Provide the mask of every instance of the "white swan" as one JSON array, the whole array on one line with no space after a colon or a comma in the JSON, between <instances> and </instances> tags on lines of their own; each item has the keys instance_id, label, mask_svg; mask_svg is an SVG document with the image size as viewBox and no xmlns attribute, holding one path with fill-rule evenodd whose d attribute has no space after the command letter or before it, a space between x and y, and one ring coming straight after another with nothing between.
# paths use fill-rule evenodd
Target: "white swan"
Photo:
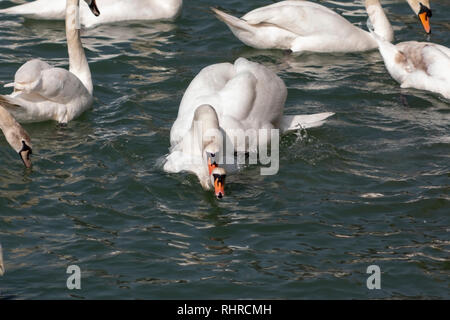
<instances>
[{"instance_id":1,"label":"white swan","mask_svg":"<svg viewBox=\"0 0 450 320\"><path fill-rule=\"evenodd\" d=\"M165 171L174 173L184 171L188 171L196 174L203 188L208 190L214 186L216 195L220 199L224 194L224 184L225 170L217 164L223 162L224 157L233 156L235 151L257 152L257 146L249 144L248 140L239 140L239 134L247 130L278 129L284 132L301 128L308 128L320 126L334 113L323 113L310 115L282 116L287 93L286 85L276 74L260 64L239 57L234 64L228 63L214 64L203 69L191 82L182 99L177 118L172 127L170 135L171 148L164 167ZM225 141L232 141L233 150L228 149L224 151ZM266 139L271 139L269 134ZM264 143L260 140L256 143Z\"/></svg>"},{"instance_id":2,"label":"white swan","mask_svg":"<svg viewBox=\"0 0 450 320\"><path fill-rule=\"evenodd\" d=\"M174 20L181 12L183 0L97 0L97 4L102 10L102 16L96 19L90 14L88 8L80 8L80 20L82 25L89 27L100 24L129 20ZM1 10L0 13L23 15L30 18L49 20L64 20L65 14L64 0L38 0L31 2Z\"/></svg>"},{"instance_id":3,"label":"white swan","mask_svg":"<svg viewBox=\"0 0 450 320\"><path fill-rule=\"evenodd\" d=\"M30 156L32 153L32 147L31 140L27 132L20 125L10 114L9 112L0 105L0 129L3 133L7 141L14 150L18 153L24 164L27 168L31 168L31 161Z\"/></svg>"},{"instance_id":4,"label":"white swan","mask_svg":"<svg viewBox=\"0 0 450 320\"><path fill-rule=\"evenodd\" d=\"M69 70L53 67L38 59L31 60L19 68L15 75L14 83L5 85L5 87L14 87L14 91L9 95L0 97L0 104L10 112L18 122L37 122L51 120L55 120L61 123L66 123L80 115L93 104L93 87L90 70L81 41L80 34L76 19L80 0L67 0L66 9L66 31L69 61ZM100 15L95 0L84 0L89 6L94 15Z\"/></svg>"},{"instance_id":5,"label":"white swan","mask_svg":"<svg viewBox=\"0 0 450 320\"><path fill-rule=\"evenodd\" d=\"M425 90L442 94L445 98L450 99L450 49L444 46L435 43L411 41L403 42L394 45L375 35L373 36L379 42L379 50L383 58L386 67L391 76L400 84L402 88L413 88Z\"/></svg>"},{"instance_id":6,"label":"white swan","mask_svg":"<svg viewBox=\"0 0 450 320\"><path fill-rule=\"evenodd\" d=\"M355 26L340 15L324 6L306 1L282 1L277 3L253 10L245 15L240 19L213 8L212 9L218 18L226 23L235 36L247 45L259 49L289 49L295 52L311 51L316 52L350 52L371 50L377 48L377 42L371 37L370 33ZM378 0L366 0L366 9L377 33L389 41L393 41L393 30Z\"/></svg>"},{"instance_id":7,"label":"white swan","mask_svg":"<svg viewBox=\"0 0 450 320\"><path fill-rule=\"evenodd\" d=\"M426 33L430 33L431 31L430 18L432 17L432 13L430 5L429 0L407 0L407 1L411 8L414 12L419 18L421 22Z\"/></svg>"}]
</instances>

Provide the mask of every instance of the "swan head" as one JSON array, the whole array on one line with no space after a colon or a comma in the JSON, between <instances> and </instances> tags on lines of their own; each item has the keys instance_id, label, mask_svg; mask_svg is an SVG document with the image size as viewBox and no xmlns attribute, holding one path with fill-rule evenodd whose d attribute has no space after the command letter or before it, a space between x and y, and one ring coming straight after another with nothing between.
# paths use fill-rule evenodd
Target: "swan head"
<instances>
[{"instance_id":1,"label":"swan head","mask_svg":"<svg viewBox=\"0 0 450 320\"><path fill-rule=\"evenodd\" d=\"M18 153L22 161L27 168L30 168L32 164L30 157L32 154L32 146L30 137L27 133L21 126L15 126L5 132L5 137L8 142L13 149Z\"/></svg>"},{"instance_id":2,"label":"swan head","mask_svg":"<svg viewBox=\"0 0 450 320\"><path fill-rule=\"evenodd\" d=\"M88 5L91 11L95 16L99 16L100 14L100 12L97 6L96 1L97 0L84 0Z\"/></svg>"},{"instance_id":3,"label":"swan head","mask_svg":"<svg viewBox=\"0 0 450 320\"><path fill-rule=\"evenodd\" d=\"M430 19L432 16L432 12L430 8L420 3L420 10L418 15L426 32L427 33L431 33Z\"/></svg>"},{"instance_id":4,"label":"swan head","mask_svg":"<svg viewBox=\"0 0 450 320\"><path fill-rule=\"evenodd\" d=\"M426 32L429 33L431 32L430 19L432 16L432 12L430 6L429 0L407 0L408 3L412 9L419 18Z\"/></svg>"},{"instance_id":5,"label":"swan head","mask_svg":"<svg viewBox=\"0 0 450 320\"><path fill-rule=\"evenodd\" d=\"M28 143L24 140L22 140L22 147L20 151L19 152L20 157L26 167L26 168L30 168L32 164L31 161L30 157L32 154L32 149L31 144L29 141Z\"/></svg>"},{"instance_id":6,"label":"swan head","mask_svg":"<svg viewBox=\"0 0 450 320\"><path fill-rule=\"evenodd\" d=\"M225 185L226 173L225 169L220 167L217 167L212 170L211 177L211 181L214 186L215 190L215 195L218 199L222 199L225 195L224 189Z\"/></svg>"}]
</instances>

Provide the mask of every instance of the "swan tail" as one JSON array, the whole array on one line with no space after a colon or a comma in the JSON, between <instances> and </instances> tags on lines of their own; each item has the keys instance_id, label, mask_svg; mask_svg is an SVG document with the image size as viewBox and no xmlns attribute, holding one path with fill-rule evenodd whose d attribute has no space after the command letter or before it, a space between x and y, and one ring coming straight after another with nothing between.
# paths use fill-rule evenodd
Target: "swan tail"
<instances>
[{"instance_id":1,"label":"swan tail","mask_svg":"<svg viewBox=\"0 0 450 320\"><path fill-rule=\"evenodd\" d=\"M283 116L281 129L283 133L290 131L294 131L300 129L305 129L319 127L324 124L326 119L334 115L334 113L330 112L326 112L324 113L320 113L308 115Z\"/></svg>"},{"instance_id":2,"label":"swan tail","mask_svg":"<svg viewBox=\"0 0 450 320\"><path fill-rule=\"evenodd\" d=\"M251 26L244 20L238 18L228 14L218 9L211 7L210 9L212 10L217 18L222 21L230 27L230 29L239 29L245 31L249 31L251 30Z\"/></svg>"}]
</instances>

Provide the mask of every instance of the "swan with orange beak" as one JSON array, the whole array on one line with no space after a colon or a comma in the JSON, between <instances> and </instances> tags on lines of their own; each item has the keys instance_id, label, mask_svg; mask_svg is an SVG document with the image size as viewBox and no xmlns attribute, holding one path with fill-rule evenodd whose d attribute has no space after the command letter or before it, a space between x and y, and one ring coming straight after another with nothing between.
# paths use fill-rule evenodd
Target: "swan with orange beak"
<instances>
[{"instance_id":1,"label":"swan with orange beak","mask_svg":"<svg viewBox=\"0 0 450 320\"><path fill-rule=\"evenodd\" d=\"M426 33L431 33L431 30L430 19L432 16L432 12L430 6L429 0L407 0L407 1L411 8L419 18L421 22Z\"/></svg>"},{"instance_id":2,"label":"swan with orange beak","mask_svg":"<svg viewBox=\"0 0 450 320\"><path fill-rule=\"evenodd\" d=\"M180 104L177 117L170 131L170 152L163 167L166 172L175 173L185 171L195 173L205 191L214 188L215 195L219 200L225 196L225 183L227 172L233 173L239 170L240 164L235 158L235 154L250 153L260 153L260 146L271 143L272 135L258 135L273 130L283 133L321 126L333 113L326 112L308 115L284 115L283 111L287 95L287 89L283 81L273 71L258 63L239 57L234 63L219 63L204 67L192 81L184 94Z\"/></svg>"},{"instance_id":3,"label":"swan with orange beak","mask_svg":"<svg viewBox=\"0 0 450 320\"><path fill-rule=\"evenodd\" d=\"M223 135L220 129L218 117L214 108L210 105L205 104L196 108L191 121L191 126L178 143L171 148L171 153L167 156L164 168L165 171L174 173L182 171L188 171L196 174L202 187L206 190L214 188L216 197L220 199L224 197L225 178L226 174L225 169L219 167L222 153Z\"/></svg>"}]
</instances>

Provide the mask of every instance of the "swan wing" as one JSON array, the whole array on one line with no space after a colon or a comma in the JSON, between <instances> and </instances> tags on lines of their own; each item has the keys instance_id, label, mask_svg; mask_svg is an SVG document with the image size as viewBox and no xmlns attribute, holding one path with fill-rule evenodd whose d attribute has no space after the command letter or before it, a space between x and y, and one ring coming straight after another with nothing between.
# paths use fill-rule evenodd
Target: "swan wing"
<instances>
[{"instance_id":1,"label":"swan wing","mask_svg":"<svg viewBox=\"0 0 450 320\"><path fill-rule=\"evenodd\" d=\"M251 25L273 25L279 28L287 30L300 36L306 36L322 32L329 32L331 29L338 33L342 27L354 26L338 14L324 6L314 3L306 1L283 1L277 3L256 9L251 11L241 18Z\"/></svg>"},{"instance_id":2,"label":"swan wing","mask_svg":"<svg viewBox=\"0 0 450 320\"><path fill-rule=\"evenodd\" d=\"M396 59L397 64L403 67L407 73L412 74L417 72L426 74L421 77L430 77L435 79L448 80L450 79L450 75L448 71L450 68L450 50L443 46L431 43L410 41L412 42L403 42L396 45L398 52Z\"/></svg>"},{"instance_id":3,"label":"swan wing","mask_svg":"<svg viewBox=\"0 0 450 320\"><path fill-rule=\"evenodd\" d=\"M14 84L14 92L8 96L2 96L5 106L19 122L32 122L50 120L54 120L65 123L69 121L80 114L92 104L92 96L84 86L82 82L73 74L65 69L61 68L54 68L41 60L35 59L26 63L16 72Z\"/></svg>"},{"instance_id":4,"label":"swan wing","mask_svg":"<svg viewBox=\"0 0 450 320\"><path fill-rule=\"evenodd\" d=\"M177 118L174 123L171 130L170 137L171 145L173 146L179 143L184 137L192 125L195 109L199 106L205 104L215 106L219 105L219 99L217 92L223 88L234 73L233 65L229 63L220 63L204 67L191 82L185 92L180 104Z\"/></svg>"},{"instance_id":5,"label":"swan wing","mask_svg":"<svg viewBox=\"0 0 450 320\"><path fill-rule=\"evenodd\" d=\"M244 58L239 58L234 62L235 76L224 89L220 96L225 97L224 102L232 100L233 96L238 95L239 99L235 99L234 106L227 107L225 113L239 120L243 125L244 129L254 128L255 129L273 127L277 127L278 123L281 119L287 94L287 89L283 81L272 71L266 67L258 63L250 61ZM227 88L233 86L236 88L233 93Z\"/></svg>"},{"instance_id":6,"label":"swan wing","mask_svg":"<svg viewBox=\"0 0 450 320\"><path fill-rule=\"evenodd\" d=\"M410 87L414 88L427 90L440 93L445 97L450 99L450 56L446 53L448 53L448 48L442 46L426 43L404 43L397 48L401 48L400 57L404 57L403 67L406 69L407 75L401 83L401 87L406 88ZM447 50L443 50L441 47L445 48Z\"/></svg>"},{"instance_id":7,"label":"swan wing","mask_svg":"<svg viewBox=\"0 0 450 320\"><path fill-rule=\"evenodd\" d=\"M71 101L89 93L82 83L76 76L66 69L52 67L45 62L38 59L34 59L26 63L17 71L15 76L13 97L21 96L21 98L26 100L29 96L33 101L38 96L42 97L43 99L63 104L67 104Z\"/></svg>"}]
</instances>

